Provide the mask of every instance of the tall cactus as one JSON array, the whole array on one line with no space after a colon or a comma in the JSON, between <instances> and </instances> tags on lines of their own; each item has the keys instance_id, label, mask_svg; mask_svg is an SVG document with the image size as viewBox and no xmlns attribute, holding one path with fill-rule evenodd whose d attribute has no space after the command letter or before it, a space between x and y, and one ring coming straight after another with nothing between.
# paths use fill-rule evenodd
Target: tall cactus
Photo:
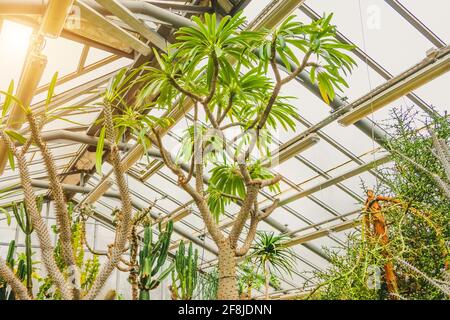
<instances>
[{"instance_id":1,"label":"tall cactus","mask_svg":"<svg viewBox=\"0 0 450 320\"><path fill-rule=\"evenodd\" d=\"M173 222L169 221L165 230L161 231L161 225L159 225L159 236L157 241L153 244L153 232L151 226L146 226L144 233L144 242L143 247L139 254L139 287L140 291L139 296L139 300L150 300L150 291L158 287L162 281L168 276L175 266L172 264L166 269L161 271L161 273L157 276L158 273L163 266L166 260L168 254L171 236L173 231Z\"/></svg>"},{"instance_id":2,"label":"tall cactus","mask_svg":"<svg viewBox=\"0 0 450 320\"><path fill-rule=\"evenodd\" d=\"M0 277L0 300L14 300L14 295L11 291L7 292L9 287L5 280ZM7 256L6 261L6 263L13 271L15 262L14 259L14 255L16 247L15 242L13 239L9 244Z\"/></svg>"},{"instance_id":3,"label":"tall cactus","mask_svg":"<svg viewBox=\"0 0 450 320\"><path fill-rule=\"evenodd\" d=\"M192 243L190 243L186 257L185 253L185 245L183 241L181 241L177 252L175 258L175 269L172 273L172 298L179 298L183 300L191 300L194 294L197 285L198 275L198 251L196 248L194 251Z\"/></svg>"},{"instance_id":4,"label":"tall cactus","mask_svg":"<svg viewBox=\"0 0 450 320\"><path fill-rule=\"evenodd\" d=\"M25 204L22 202L18 204L13 202L12 207L13 213L18 224L20 228L25 235L25 249L26 263L25 267L26 275L26 284L29 295L32 296L32 286L33 288L32 279L33 266L32 259L32 254L31 234L33 233L34 229L31 222L30 215L29 215ZM38 210L41 211L42 207L42 198L38 198L37 204L38 206ZM23 260L20 260L18 265L23 264Z\"/></svg>"}]
</instances>

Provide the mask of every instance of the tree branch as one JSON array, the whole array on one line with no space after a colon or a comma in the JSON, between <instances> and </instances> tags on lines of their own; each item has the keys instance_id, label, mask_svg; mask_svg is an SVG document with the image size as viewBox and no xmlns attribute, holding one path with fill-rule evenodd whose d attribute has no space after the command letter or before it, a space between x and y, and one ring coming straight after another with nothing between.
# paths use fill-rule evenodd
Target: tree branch
<instances>
[{"instance_id":1,"label":"tree branch","mask_svg":"<svg viewBox=\"0 0 450 320\"><path fill-rule=\"evenodd\" d=\"M105 101L104 106L105 126L106 138L111 143L110 154L110 158L119 192L122 205L121 210L121 217L118 222L116 230L114 245L112 249L110 257L103 267L93 284L85 299L91 300L96 297L106 282L112 272L118 265L127 243L131 231L132 223L132 212L133 208L127 182L124 173L125 171L122 165L119 150L117 144L115 143L116 135L114 127L112 107L108 101Z\"/></svg>"},{"instance_id":2,"label":"tree branch","mask_svg":"<svg viewBox=\"0 0 450 320\"><path fill-rule=\"evenodd\" d=\"M222 130L222 131L232 127L238 126L245 127L246 123L242 122L235 122L233 123L232 123L225 125L221 127L220 126L220 130Z\"/></svg>"},{"instance_id":3,"label":"tree branch","mask_svg":"<svg viewBox=\"0 0 450 320\"><path fill-rule=\"evenodd\" d=\"M171 76L169 76L169 80L172 85L173 86L179 91L183 94L189 97L195 101L200 102L203 100L201 97L185 89Z\"/></svg>"},{"instance_id":4,"label":"tree branch","mask_svg":"<svg viewBox=\"0 0 450 320\"><path fill-rule=\"evenodd\" d=\"M270 179L258 180L260 179L254 179L255 183L260 183L261 187L262 188L266 187L271 186L281 181L282 180L282 176L278 174L274 177Z\"/></svg>"},{"instance_id":5,"label":"tree branch","mask_svg":"<svg viewBox=\"0 0 450 320\"><path fill-rule=\"evenodd\" d=\"M259 185L247 185L247 193L243 203L242 204L237 217L236 217L229 235L230 243L233 248L235 248L238 240L255 200L257 197L259 190Z\"/></svg>"},{"instance_id":6,"label":"tree branch","mask_svg":"<svg viewBox=\"0 0 450 320\"><path fill-rule=\"evenodd\" d=\"M298 66L296 70L295 70L289 75L285 78L281 80L281 84L283 85L289 82L294 79L308 66L318 66L318 64L314 63L308 63L308 61L312 53L311 51L308 51L305 55L300 66Z\"/></svg>"},{"instance_id":7,"label":"tree branch","mask_svg":"<svg viewBox=\"0 0 450 320\"><path fill-rule=\"evenodd\" d=\"M272 205L262 212L260 212L258 217L258 221L264 220L265 219L272 214L274 210L278 207L280 200L281 199L276 199L272 204Z\"/></svg>"},{"instance_id":8,"label":"tree branch","mask_svg":"<svg viewBox=\"0 0 450 320\"><path fill-rule=\"evenodd\" d=\"M236 250L236 256L240 257L241 256L245 256L248 252L251 247L251 246L256 235L257 229L258 224L259 220L257 216L257 209L255 208L250 214L250 224L248 232L246 237L242 246Z\"/></svg>"},{"instance_id":9,"label":"tree branch","mask_svg":"<svg viewBox=\"0 0 450 320\"><path fill-rule=\"evenodd\" d=\"M310 50L305 55L301 64L297 69L285 78L281 79L279 74L277 65L276 64L275 57L272 57L271 61L272 69L274 70L276 79L276 83L268 102L261 116L257 122L257 131L259 135L259 132L264 126L270 113L273 106L278 96L282 86L290 81L299 75L305 68L308 64L308 61L312 53Z\"/></svg>"},{"instance_id":10,"label":"tree branch","mask_svg":"<svg viewBox=\"0 0 450 320\"><path fill-rule=\"evenodd\" d=\"M18 164L19 173L22 185L25 203L31 219L33 227L38 237L40 246L42 260L50 277L55 283L57 287L61 292L64 299L68 300L72 300L72 293L71 288L66 282L56 263L54 256L54 249L52 245L52 240L46 223L40 214L37 207L36 198L31 182L29 170L25 156L22 152L18 152L13 143L7 134L0 130L0 137L8 148L12 151L17 160Z\"/></svg>"},{"instance_id":11,"label":"tree branch","mask_svg":"<svg viewBox=\"0 0 450 320\"><path fill-rule=\"evenodd\" d=\"M55 163L53 156L46 143L42 138L39 124L33 114L30 111L27 116L31 132L31 136L41 152L48 174L50 185L50 190L53 196L56 214L56 219L58 227L63 259L69 269L77 269L72 246L72 239L71 224L67 208L67 203L61 183L59 179ZM78 289L74 289L74 295L75 299L80 299L80 293Z\"/></svg>"}]
</instances>

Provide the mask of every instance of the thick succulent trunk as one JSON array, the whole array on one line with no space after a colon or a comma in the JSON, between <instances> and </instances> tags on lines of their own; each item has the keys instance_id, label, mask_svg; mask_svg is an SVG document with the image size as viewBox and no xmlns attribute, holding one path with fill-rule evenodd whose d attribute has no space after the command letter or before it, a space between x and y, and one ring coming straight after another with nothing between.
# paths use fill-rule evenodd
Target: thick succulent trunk
<instances>
[{"instance_id":1,"label":"thick succulent trunk","mask_svg":"<svg viewBox=\"0 0 450 320\"><path fill-rule=\"evenodd\" d=\"M11 287L17 298L21 300L30 300L30 296L28 294L27 289L22 283L16 276L14 273L2 258L0 256L0 275Z\"/></svg>"},{"instance_id":2,"label":"thick succulent trunk","mask_svg":"<svg viewBox=\"0 0 450 320\"><path fill-rule=\"evenodd\" d=\"M68 300L72 300L72 291L66 282L64 277L57 266L55 261L51 237L46 223L40 214L37 207L36 198L31 182L28 164L25 157L22 153L18 152L16 155L19 172L23 190L25 204L30 215L31 221L38 237L41 251L41 258L49 275L55 283L57 287L61 292L64 299ZM0 132L0 136L7 145L11 151L14 147L10 139L4 134Z\"/></svg>"},{"instance_id":3,"label":"thick succulent trunk","mask_svg":"<svg viewBox=\"0 0 450 320\"><path fill-rule=\"evenodd\" d=\"M111 162L121 198L122 205L121 212L121 217L116 232L114 244L110 257L99 273L91 288L90 292L86 295L85 300L94 300L105 284L112 272L116 267L119 262L131 232L132 223L131 219L132 207L131 199L124 173L125 171L122 165L118 148L115 142L116 137L115 133L111 106L105 103L104 114L105 118L106 136L107 140L111 143L110 154Z\"/></svg>"},{"instance_id":4,"label":"thick succulent trunk","mask_svg":"<svg viewBox=\"0 0 450 320\"><path fill-rule=\"evenodd\" d=\"M368 197L366 201L366 211L371 214L372 220L369 222L369 217L366 217L365 224L366 222L366 231L371 237L375 237L383 247L386 247L389 243L388 231L386 223L379 200L385 201L386 197L375 197L373 191L369 190L367 193ZM382 254L387 261L384 266L384 276L387 288L390 295L389 299L398 300L398 290L397 279L391 259L390 253L387 250L383 249ZM373 226L373 235L370 230L370 222L372 222Z\"/></svg>"},{"instance_id":5,"label":"thick succulent trunk","mask_svg":"<svg viewBox=\"0 0 450 320\"><path fill-rule=\"evenodd\" d=\"M76 300L80 299L79 276L78 268L76 264L72 246L72 239L71 226L67 207L67 203L62 186L59 180L57 170L53 156L47 145L42 138L39 125L34 115L30 113L27 116L33 140L40 150L47 170L50 183L50 188L54 201L57 223L59 230L59 237L63 258L71 275L69 280L71 281L73 289L73 298Z\"/></svg>"},{"instance_id":6,"label":"thick succulent trunk","mask_svg":"<svg viewBox=\"0 0 450 320\"><path fill-rule=\"evenodd\" d=\"M235 250L231 248L231 246L228 241L224 241L219 247L218 268L219 266L219 277L218 300L238 300L239 298L237 287L236 278L236 269Z\"/></svg>"}]
</instances>

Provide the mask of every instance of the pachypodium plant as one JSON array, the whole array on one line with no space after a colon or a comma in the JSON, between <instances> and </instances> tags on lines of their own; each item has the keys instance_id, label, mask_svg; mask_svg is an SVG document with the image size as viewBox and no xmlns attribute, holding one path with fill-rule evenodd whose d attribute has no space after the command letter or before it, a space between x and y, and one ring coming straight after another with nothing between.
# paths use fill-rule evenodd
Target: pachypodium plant
<instances>
[{"instance_id":1,"label":"pachypodium plant","mask_svg":"<svg viewBox=\"0 0 450 320\"><path fill-rule=\"evenodd\" d=\"M186 254L184 241L180 241L178 250L175 255L175 268L172 272L172 283L171 290L173 299L190 300L193 298L198 282L198 250L193 248L193 244L190 243Z\"/></svg>"},{"instance_id":2,"label":"pachypodium plant","mask_svg":"<svg viewBox=\"0 0 450 320\"><path fill-rule=\"evenodd\" d=\"M263 270L254 267L256 266L254 257L250 256L238 265L238 285L239 295L241 300L249 300L253 298L252 294L254 289L259 291L266 283L266 277ZM280 290L280 280L278 276L274 273L269 273L269 282L270 286L276 290Z\"/></svg>"},{"instance_id":3,"label":"pachypodium plant","mask_svg":"<svg viewBox=\"0 0 450 320\"><path fill-rule=\"evenodd\" d=\"M217 21L216 15L205 14L202 18L194 17L195 26L180 28L176 35L176 43L169 47L166 54L154 52L158 67L147 66L127 72L123 70L113 79L103 95L101 105L103 113L97 148L96 168L101 174L101 161L107 149L121 198L115 239L104 265L84 298L91 299L96 297L126 251L132 227L132 204L120 157L118 144L124 134L131 135L147 150L151 144L156 146L164 163L178 177L178 183L192 198L219 252L219 299L237 299L236 258L247 254L255 237L259 222L269 216L278 206L278 200L264 208L259 208L257 197L262 188L270 188L275 192L282 177L274 174L262 164L270 157L269 146L272 135L280 127L294 131L298 111L281 92L282 87L304 72L308 72L313 83L317 84L326 103L334 99L335 91L346 85L343 74L350 72L355 63L347 53L352 47L336 40L336 28L331 24L332 14L305 25L291 17L274 30L265 30L261 32L243 31L245 19L240 14ZM46 120L47 114L36 116L28 105L24 105L11 95L12 90L7 91L8 100L2 114L6 114L12 101L23 108L32 134L27 139L14 130L0 129L0 138L8 147L10 160L16 159L22 182L26 204L41 247L42 259L47 270L64 299L80 298L80 282L71 240L71 224L68 217L67 203L51 152L42 138L41 129ZM33 142L41 151L48 173L51 194L55 204L58 235L61 245L61 254L70 273L66 277L58 268L55 262L50 234L44 220L38 213L34 193L24 155ZM151 108L167 110L168 114L183 115L190 121L189 107L193 107L193 125L187 131L180 158L190 163L185 171L163 142L162 135L175 119L150 115ZM1 276L8 282L21 299L27 299L26 289L8 270L4 261L0 259ZM218 220L232 202L241 207L234 217L229 235L223 232ZM241 247L237 246L248 218L251 224ZM125 97L126 92L140 86L131 105ZM212 168L209 186L205 187L207 165ZM56 79L52 79L47 102L48 107ZM232 128L240 132L234 136L227 137ZM201 123L200 114L205 114L205 121Z\"/></svg>"},{"instance_id":4,"label":"pachypodium plant","mask_svg":"<svg viewBox=\"0 0 450 320\"><path fill-rule=\"evenodd\" d=\"M21 108L28 123L30 131L29 137L25 137L13 129L0 126L0 141L5 144L12 169L18 169L24 196L24 202L39 243L42 262L50 279L47 284L55 286L62 299L69 300L82 298L81 275L77 262L72 241L73 237L72 223L68 210L68 204L52 153L43 137L41 132L44 125L50 118L56 117L57 109L49 110L57 78L56 73L49 86L44 113L37 114L31 109L30 105L26 105L13 95L14 87L12 81L8 90L0 93L6 96L1 115L6 117L10 108L14 104ZM108 148L112 165L119 190L121 199L120 218L117 223L116 234L108 258L83 298L88 299L95 299L107 280L120 261L122 254L127 250L126 245L130 235L132 208L131 199L120 158L116 137L117 136L111 108L112 101L111 90L118 88L117 79L110 84L103 97L103 103L105 117L103 121L105 135L102 143ZM51 233L44 218L40 215L35 192L32 185L26 154L32 144L36 146L42 155L49 181L49 191L55 208L57 236L65 272L61 271L57 263ZM9 285L18 299L28 300L34 298L29 295L27 288L7 265L4 259L0 256L0 275Z\"/></svg>"},{"instance_id":5,"label":"pachypodium plant","mask_svg":"<svg viewBox=\"0 0 450 320\"><path fill-rule=\"evenodd\" d=\"M161 283L171 272L174 268L173 264L165 268L163 268L166 262L169 249L171 236L173 231L173 222L169 221L165 230L161 230L161 223L159 229L160 231L157 242L153 242L153 231L150 225L145 227L144 236L144 241L143 246L139 254L139 300L150 300L150 291L158 287Z\"/></svg>"},{"instance_id":6,"label":"pachypodium plant","mask_svg":"<svg viewBox=\"0 0 450 320\"><path fill-rule=\"evenodd\" d=\"M33 297L33 273L35 269L34 265L38 262L32 260L33 253L32 249L31 236L33 229L26 206L23 202L18 203L12 202L9 208L12 212L17 224L24 234L25 236L25 253L18 253L18 258L14 260L14 254L16 249L16 245L14 240L10 242L6 263L21 281L26 283L27 290L30 297ZM6 291L8 285L3 278L0 285L2 291L0 294L0 300L4 300L7 298ZM43 200L40 196L37 201L39 211L41 212ZM11 216L8 210L3 208L4 212L7 213L8 225L11 221ZM15 295L11 290L9 294L9 300L15 299ZM17 267L15 270L14 268L17 262Z\"/></svg>"},{"instance_id":7,"label":"pachypodium plant","mask_svg":"<svg viewBox=\"0 0 450 320\"><path fill-rule=\"evenodd\" d=\"M336 40L336 28L331 24L332 14L305 25L291 17L274 30L265 30L261 32L242 31L245 20L242 15L227 16L218 22L216 15L205 14L203 18L194 17L195 26L181 28L176 34L176 41L165 54L154 51L158 67L145 66L143 75L139 80L144 85L138 96L140 101L152 100L152 108L166 109L171 114L185 114L187 122L193 120L193 124L187 129L178 155L170 153L162 138L165 130L153 120L140 123L149 133L145 134L146 146L151 142L158 149L165 165L177 176L179 186L191 196L218 250L219 284L218 299L238 299L236 264L236 257L247 255L255 237L258 224L272 213L278 205L278 199L264 208L259 208L257 197L259 192L266 187L276 192L282 176L273 174L264 164L270 156L269 147L271 138L278 128L282 127L286 130L294 130L299 111L289 103L289 98L281 95L281 88L303 72L308 72L313 83L317 84L324 99L327 103L333 99L336 91L347 85L343 74L350 72L355 63L348 53L353 47ZM223 233L219 222L220 218L233 202L241 207L233 217L230 234ZM249 230L240 248L238 242L247 220L251 220ZM208 175L207 166L211 172L208 188L204 184ZM132 126L136 132L142 132L139 126ZM192 114L186 114L189 107L193 108ZM206 117L201 121L202 113Z\"/></svg>"}]
</instances>

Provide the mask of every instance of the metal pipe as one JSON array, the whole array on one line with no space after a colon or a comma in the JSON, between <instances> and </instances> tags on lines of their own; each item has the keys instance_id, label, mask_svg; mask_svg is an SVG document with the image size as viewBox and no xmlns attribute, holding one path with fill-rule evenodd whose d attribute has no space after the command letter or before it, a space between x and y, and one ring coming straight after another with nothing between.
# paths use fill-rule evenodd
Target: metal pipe
<instances>
[{"instance_id":1,"label":"metal pipe","mask_svg":"<svg viewBox=\"0 0 450 320\"><path fill-rule=\"evenodd\" d=\"M187 26L192 26L195 24L189 19L147 2L135 1L122 1L119 2L134 13L146 15L152 17L169 24L177 28ZM48 4L48 0L0 0L0 12L3 14L33 14L42 15L45 11L46 5ZM84 3L103 15L108 15L109 12L93 0L85 0Z\"/></svg>"},{"instance_id":2,"label":"metal pipe","mask_svg":"<svg viewBox=\"0 0 450 320\"><path fill-rule=\"evenodd\" d=\"M128 32L115 24L111 22L102 15L88 4L82 1L75 1L75 6L79 6L81 15L80 19L86 19L90 24L95 25L102 29L106 34L110 34L114 37L125 43L135 50L141 54L145 56L149 55L151 51L150 47Z\"/></svg>"},{"instance_id":3,"label":"metal pipe","mask_svg":"<svg viewBox=\"0 0 450 320\"><path fill-rule=\"evenodd\" d=\"M149 41L158 48L162 50L165 50L167 46L167 40L165 39L159 34L142 21L136 18L133 13L118 0L95 0L100 4L109 11Z\"/></svg>"},{"instance_id":4,"label":"metal pipe","mask_svg":"<svg viewBox=\"0 0 450 320\"><path fill-rule=\"evenodd\" d=\"M445 47L446 43L441 39L421 21L411 12L402 4L397 0L385 0L386 3L395 10L399 14L418 31L430 41L434 45L439 48Z\"/></svg>"},{"instance_id":5,"label":"metal pipe","mask_svg":"<svg viewBox=\"0 0 450 320\"><path fill-rule=\"evenodd\" d=\"M394 76L384 68L371 57L366 53L358 47L338 30L336 32L336 37L339 41L348 44L356 46L352 51L360 60L365 62L369 66L376 72L386 80L390 80ZM406 96L414 103L427 113L431 115L435 114L434 110L422 99L414 93L410 93ZM308 6L306 4L298 8L309 17L314 20L320 19L320 15L318 14Z\"/></svg>"},{"instance_id":6,"label":"metal pipe","mask_svg":"<svg viewBox=\"0 0 450 320\"><path fill-rule=\"evenodd\" d=\"M316 185L306 190L304 190L298 193L288 197L284 199L279 202L279 206L281 206L302 198L331 186L338 182L340 182L355 176L361 173L390 161L390 155L385 155L375 160L357 167L346 172L338 176L332 178ZM265 210L266 208L262 209Z\"/></svg>"}]
</instances>

